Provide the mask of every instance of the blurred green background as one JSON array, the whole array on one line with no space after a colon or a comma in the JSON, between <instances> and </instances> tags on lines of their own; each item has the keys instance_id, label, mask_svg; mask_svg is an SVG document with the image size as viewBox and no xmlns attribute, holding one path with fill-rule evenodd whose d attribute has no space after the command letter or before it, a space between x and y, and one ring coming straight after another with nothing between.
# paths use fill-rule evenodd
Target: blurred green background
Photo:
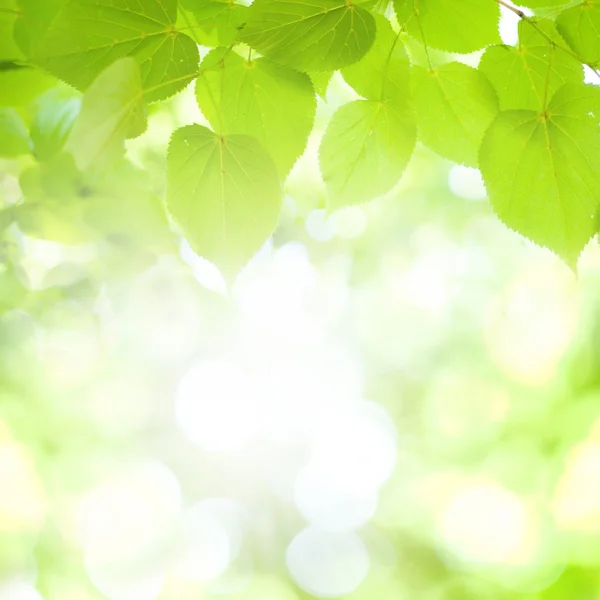
<instances>
[{"instance_id":1,"label":"blurred green background","mask_svg":"<svg viewBox=\"0 0 600 600\"><path fill-rule=\"evenodd\" d=\"M600 252L595 241L584 252L576 275L554 256L511 233L492 215L478 171L449 164L419 147L401 184L383 199L330 214L317 167L317 144L329 117L353 93L336 74L319 104L316 131L288 181L280 229L231 285L172 232L161 204L166 143L173 128L202 120L190 89L154 110L147 133L128 143L128 159L102 180L81 181L68 155L58 154L39 167L27 157L0 163L0 600L185 600L189 599L290 600L317 597L357 600L600 599L600 348L599 344ZM78 111L78 97L61 89L50 90L39 102L67 120Z\"/></svg>"}]
</instances>

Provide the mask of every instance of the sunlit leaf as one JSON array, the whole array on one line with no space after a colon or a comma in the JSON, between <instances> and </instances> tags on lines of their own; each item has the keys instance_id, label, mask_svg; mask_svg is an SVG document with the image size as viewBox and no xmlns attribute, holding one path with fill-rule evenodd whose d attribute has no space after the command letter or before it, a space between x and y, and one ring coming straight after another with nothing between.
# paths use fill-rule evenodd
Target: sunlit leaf
<instances>
[{"instance_id":1,"label":"sunlit leaf","mask_svg":"<svg viewBox=\"0 0 600 600\"><path fill-rule=\"evenodd\" d=\"M404 100L409 94L409 84L410 64L404 46L386 18L380 15L376 15L377 33L376 39L373 45L366 55L358 62L341 70L342 74L346 82L354 88L356 92L368 100Z\"/></svg>"},{"instance_id":2,"label":"sunlit leaf","mask_svg":"<svg viewBox=\"0 0 600 600\"><path fill-rule=\"evenodd\" d=\"M140 65L146 100L153 101L169 97L184 87L196 76L198 61L198 51L195 43L190 37L176 30L177 0L67 0L47 31L32 57L35 62L55 75L80 90L85 90L99 74L115 61L126 56L133 56Z\"/></svg>"},{"instance_id":3,"label":"sunlit leaf","mask_svg":"<svg viewBox=\"0 0 600 600\"><path fill-rule=\"evenodd\" d=\"M429 71L419 66L412 67L412 88L417 116L419 135L422 142L441 155L457 162L473 166L477 165L477 153L485 131L498 112L498 105L495 92L486 77L475 69L460 63L446 63L439 68Z\"/></svg>"},{"instance_id":4,"label":"sunlit leaf","mask_svg":"<svg viewBox=\"0 0 600 600\"><path fill-rule=\"evenodd\" d=\"M271 234L277 225L282 199L281 184L273 161L255 138L245 135L220 136L199 124L180 128L173 134L169 147L167 166L168 187L167 196L168 209L197 253L214 262L229 273L238 269L254 254Z\"/></svg>"},{"instance_id":5,"label":"sunlit leaf","mask_svg":"<svg viewBox=\"0 0 600 600\"><path fill-rule=\"evenodd\" d=\"M224 134L245 134L255 137L271 155L282 176L286 175L302 152L313 124L316 106L314 91L308 76L277 64L264 58L248 61L236 54L223 49L217 49L209 54L202 63L202 74L196 82L196 96L200 108L215 130Z\"/></svg>"},{"instance_id":6,"label":"sunlit leaf","mask_svg":"<svg viewBox=\"0 0 600 600\"><path fill-rule=\"evenodd\" d=\"M596 231L600 196L598 177L600 170L600 130L597 125L600 112L600 89L576 84L565 84L555 94L549 104L547 113L532 111L507 111L500 114L485 134L480 153L480 166L493 207L497 214L507 225L540 245L548 247L571 265L575 265L579 253Z\"/></svg>"},{"instance_id":7,"label":"sunlit leaf","mask_svg":"<svg viewBox=\"0 0 600 600\"><path fill-rule=\"evenodd\" d=\"M500 15L498 2L486 0L394 0L394 4L399 21L413 37L434 48L461 53L469 53L500 41L498 26Z\"/></svg>"},{"instance_id":8,"label":"sunlit leaf","mask_svg":"<svg viewBox=\"0 0 600 600\"><path fill-rule=\"evenodd\" d=\"M581 4L563 11L556 19L557 28L560 33L581 59L592 65L600 64L600 2L593 0L587 0Z\"/></svg>"},{"instance_id":9,"label":"sunlit leaf","mask_svg":"<svg viewBox=\"0 0 600 600\"><path fill-rule=\"evenodd\" d=\"M416 140L416 129L412 109L407 105L397 105L393 103L358 100L342 106L334 115L325 133L319 152L319 161L323 178L326 184L329 198L329 205L333 208L364 202L385 194L398 182L411 156Z\"/></svg>"},{"instance_id":10,"label":"sunlit leaf","mask_svg":"<svg viewBox=\"0 0 600 600\"><path fill-rule=\"evenodd\" d=\"M565 52L549 42L548 38L564 45L551 21L541 20L534 27L527 21L520 21L519 26L519 43L517 47L501 45L488 48L481 58L479 68L489 79L498 93L501 110L518 109L542 110L545 100L549 100L554 92L567 81L581 82L583 75L581 63ZM537 28L541 29L547 37L541 34Z\"/></svg>"},{"instance_id":11,"label":"sunlit leaf","mask_svg":"<svg viewBox=\"0 0 600 600\"><path fill-rule=\"evenodd\" d=\"M334 70L357 61L366 53L374 41L376 28L373 16L365 9L346 0L323 0L319 2L308 0L255 0L250 7L248 20L241 33L241 39L253 48L277 62L302 70L311 71L323 71Z\"/></svg>"},{"instance_id":12,"label":"sunlit leaf","mask_svg":"<svg viewBox=\"0 0 600 600\"><path fill-rule=\"evenodd\" d=\"M81 111L67 140L66 149L72 153L79 169L86 170L92 167L101 168L121 157L124 151L124 139L135 137L143 132L146 126L146 116L142 96L142 86L139 65L133 58L127 57L115 62L94 81L83 97Z\"/></svg>"}]
</instances>

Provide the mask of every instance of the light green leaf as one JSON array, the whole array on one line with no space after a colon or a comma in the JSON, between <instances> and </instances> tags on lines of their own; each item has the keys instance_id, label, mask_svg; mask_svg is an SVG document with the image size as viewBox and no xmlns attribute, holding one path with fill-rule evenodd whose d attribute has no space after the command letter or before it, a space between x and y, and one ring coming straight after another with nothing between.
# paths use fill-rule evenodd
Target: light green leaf
<instances>
[{"instance_id":1,"label":"light green leaf","mask_svg":"<svg viewBox=\"0 0 600 600\"><path fill-rule=\"evenodd\" d=\"M393 0L399 23L405 25L408 32L414 37L429 46L443 50L460 53L469 53L500 41L498 25L500 16L499 5L493 0Z\"/></svg>"},{"instance_id":2,"label":"light green leaf","mask_svg":"<svg viewBox=\"0 0 600 600\"><path fill-rule=\"evenodd\" d=\"M172 136L167 157L167 205L169 211L196 252L215 263L230 274L243 265L260 247L273 232L278 222L282 199L282 188L275 164L257 140L247 135L221 136L198 124L177 129Z\"/></svg>"},{"instance_id":3,"label":"light green leaf","mask_svg":"<svg viewBox=\"0 0 600 600\"><path fill-rule=\"evenodd\" d=\"M133 58L127 57L119 60L106 69L92 84L83 97L81 111L68 138L65 149L72 153L79 169L83 171L93 168L98 169L105 167L122 156L124 151L124 139L138 136L146 129L145 108L142 99L142 86L139 65Z\"/></svg>"},{"instance_id":4,"label":"light green leaf","mask_svg":"<svg viewBox=\"0 0 600 600\"><path fill-rule=\"evenodd\" d=\"M410 106L384 102L358 100L342 106L334 115L326 131L319 150L319 163L329 198L329 205L334 209L371 200L388 192L399 180L411 156L416 140L416 131L413 112Z\"/></svg>"},{"instance_id":5,"label":"light green leaf","mask_svg":"<svg viewBox=\"0 0 600 600\"><path fill-rule=\"evenodd\" d=\"M27 126L18 112L10 108L0 109L0 157L12 158L24 154L28 154L31 149L31 145Z\"/></svg>"},{"instance_id":6,"label":"light green leaf","mask_svg":"<svg viewBox=\"0 0 600 600\"><path fill-rule=\"evenodd\" d=\"M316 108L316 100L312 85L308 76L263 58L249 61L223 47L208 53L202 64L202 75L197 79L196 94L198 105L215 130L223 134L245 134L255 137L272 156L281 175L285 177L303 151L313 124Z\"/></svg>"},{"instance_id":7,"label":"light green leaf","mask_svg":"<svg viewBox=\"0 0 600 600\"><path fill-rule=\"evenodd\" d=\"M376 15L377 33L374 44L365 56L358 62L348 67L344 68L341 72L344 79L355 91L366 99L375 100L403 100L409 93L409 85L410 63L404 47L398 35L393 30L388 20L381 15Z\"/></svg>"},{"instance_id":8,"label":"light green leaf","mask_svg":"<svg viewBox=\"0 0 600 600\"><path fill-rule=\"evenodd\" d=\"M583 85L568 83L559 89L550 102L546 115L533 111L507 111L500 114L485 134L480 153L480 167L494 211L506 225L542 246L548 247L573 267L576 263L578 255L597 229L597 220L600 203L600 187L597 182L600 171L600 130L598 126L600 94ZM590 116L591 102L595 105L595 117Z\"/></svg>"},{"instance_id":9,"label":"light green leaf","mask_svg":"<svg viewBox=\"0 0 600 600\"><path fill-rule=\"evenodd\" d=\"M544 110L544 101L551 98L553 93L567 81L582 82L583 72L580 62L562 50L558 49L534 28L539 27L551 40L564 44L558 35L552 22L545 20L539 20L535 27L528 21L520 21L519 26L519 47L501 45L488 48L481 58L479 68L490 80L497 92L501 110L519 109Z\"/></svg>"},{"instance_id":10,"label":"light green leaf","mask_svg":"<svg viewBox=\"0 0 600 600\"><path fill-rule=\"evenodd\" d=\"M316 3L309 0L255 0L250 8L248 21L241 33L241 40L259 52L282 64L305 71L322 71L335 70L359 60L368 50L374 41L376 28L373 16L365 9L354 4L349 0L322 0Z\"/></svg>"},{"instance_id":11,"label":"light green leaf","mask_svg":"<svg viewBox=\"0 0 600 600\"><path fill-rule=\"evenodd\" d=\"M20 60L24 57L14 38L13 34L15 23L19 14L19 7L16 0L0 0L0 61L11 61Z\"/></svg>"},{"instance_id":12,"label":"light green leaf","mask_svg":"<svg viewBox=\"0 0 600 600\"><path fill-rule=\"evenodd\" d=\"M12 68L0 70L0 106L22 106L27 105L46 90L57 83L56 79L40 70L26 66L15 65L15 68Z\"/></svg>"},{"instance_id":13,"label":"light green leaf","mask_svg":"<svg viewBox=\"0 0 600 600\"><path fill-rule=\"evenodd\" d=\"M581 4L572 8L568 8L558 15L556 23L559 32L581 59L591 65L600 64L600 3L596 0L587 0Z\"/></svg>"},{"instance_id":14,"label":"light green leaf","mask_svg":"<svg viewBox=\"0 0 600 600\"><path fill-rule=\"evenodd\" d=\"M61 151L65 144L81 108L80 94L65 86L58 86L48 91L39 98L37 109L31 127L31 135L34 153L38 160L46 161L57 155Z\"/></svg>"},{"instance_id":15,"label":"light green leaf","mask_svg":"<svg viewBox=\"0 0 600 600\"><path fill-rule=\"evenodd\" d=\"M14 35L16 41L20 48L27 57L35 56L39 49L51 24L59 13L66 0L17 0L20 10L20 14L15 24Z\"/></svg>"},{"instance_id":16,"label":"light green leaf","mask_svg":"<svg viewBox=\"0 0 600 600\"><path fill-rule=\"evenodd\" d=\"M218 0L182 0L179 12L178 28L182 29L200 45L209 46L228 46L235 40L247 18L248 7L230 2Z\"/></svg>"},{"instance_id":17,"label":"light green leaf","mask_svg":"<svg viewBox=\"0 0 600 600\"><path fill-rule=\"evenodd\" d=\"M498 113L498 104L495 92L486 77L475 69L461 63L451 62L429 72L418 65L412 68L412 89L417 115L419 137L423 143L439 154L456 162L472 166L477 166L477 153L484 134L487 128Z\"/></svg>"},{"instance_id":18,"label":"light green leaf","mask_svg":"<svg viewBox=\"0 0 600 600\"><path fill-rule=\"evenodd\" d=\"M182 89L196 76L199 57L197 46L191 38L175 29L177 14L177 0L68 0L52 23L32 59L42 67L81 91L85 90L100 73L117 60L126 56L133 56L140 65L146 100L153 101L166 98Z\"/></svg>"},{"instance_id":19,"label":"light green leaf","mask_svg":"<svg viewBox=\"0 0 600 600\"><path fill-rule=\"evenodd\" d=\"M519 0L518 5L523 6L534 9L539 8L553 7L563 5L569 2L571 0Z\"/></svg>"},{"instance_id":20,"label":"light green leaf","mask_svg":"<svg viewBox=\"0 0 600 600\"><path fill-rule=\"evenodd\" d=\"M313 72L309 73L310 78L312 82L315 91L321 98L325 99L329 85L335 71L321 71L319 72Z\"/></svg>"}]
</instances>

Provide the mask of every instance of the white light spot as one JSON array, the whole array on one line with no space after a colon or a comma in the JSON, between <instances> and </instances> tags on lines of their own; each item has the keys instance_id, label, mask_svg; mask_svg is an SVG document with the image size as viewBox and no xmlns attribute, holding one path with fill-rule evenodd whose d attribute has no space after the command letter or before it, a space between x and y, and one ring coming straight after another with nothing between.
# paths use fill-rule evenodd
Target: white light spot
<instances>
[{"instance_id":1,"label":"white light spot","mask_svg":"<svg viewBox=\"0 0 600 600\"><path fill-rule=\"evenodd\" d=\"M509 491L493 483L468 484L453 495L444 513L441 524L441 532L445 545L459 558L471 563L520 564L530 558L534 548L526 510L520 499Z\"/></svg>"},{"instance_id":2,"label":"white light spot","mask_svg":"<svg viewBox=\"0 0 600 600\"><path fill-rule=\"evenodd\" d=\"M86 494L77 508L76 517L81 543L92 565L104 569L133 560L148 553L152 548L162 548L164 536L176 522L180 509L181 495L178 481L171 471L161 463L146 462L127 469Z\"/></svg>"},{"instance_id":3,"label":"white light spot","mask_svg":"<svg viewBox=\"0 0 600 600\"><path fill-rule=\"evenodd\" d=\"M312 238L318 241L323 242L329 241L335 236L336 230L335 224L326 211L322 209L318 209L310 212L306 219L305 225L307 231Z\"/></svg>"},{"instance_id":4,"label":"white light spot","mask_svg":"<svg viewBox=\"0 0 600 600\"><path fill-rule=\"evenodd\" d=\"M302 515L312 524L326 531L339 532L344 532L356 530L368 522L375 512L377 505L377 492L369 489L363 492L354 488L348 489L329 473L313 464L309 464L299 473L295 487L295 502Z\"/></svg>"},{"instance_id":5,"label":"white light spot","mask_svg":"<svg viewBox=\"0 0 600 600\"><path fill-rule=\"evenodd\" d=\"M456 196L470 200L482 200L486 198L487 194L481 174L479 169L467 167L460 165L455 165L450 170L448 178L448 184L450 189Z\"/></svg>"},{"instance_id":6,"label":"white light spot","mask_svg":"<svg viewBox=\"0 0 600 600\"><path fill-rule=\"evenodd\" d=\"M95 587L110 600L154 600L159 596L163 588L165 579L164 571L155 568L125 567L121 565L116 565L111 562L107 563L100 563L87 559L85 565L87 574Z\"/></svg>"},{"instance_id":7,"label":"white light spot","mask_svg":"<svg viewBox=\"0 0 600 600\"><path fill-rule=\"evenodd\" d=\"M340 237L350 239L359 237L364 233L366 226L366 218L363 209L358 206L349 206L341 209L332 214L330 218L334 225L336 234Z\"/></svg>"},{"instance_id":8,"label":"white light spot","mask_svg":"<svg viewBox=\"0 0 600 600\"><path fill-rule=\"evenodd\" d=\"M375 490L389 478L395 465L397 449L396 431L394 423L383 407L372 402L363 401L348 409L345 413L332 414L329 420L325 421L317 434L313 447L313 461L340 485L347 489L354 489L361 493Z\"/></svg>"},{"instance_id":9,"label":"white light spot","mask_svg":"<svg viewBox=\"0 0 600 600\"><path fill-rule=\"evenodd\" d=\"M258 431L259 425L255 383L247 372L226 360L213 360L195 365L181 379L175 402L175 411L178 424L192 442L210 451L236 451L254 438Z\"/></svg>"},{"instance_id":10,"label":"white light spot","mask_svg":"<svg viewBox=\"0 0 600 600\"><path fill-rule=\"evenodd\" d=\"M24 581L16 580L8 580L10 581L0 582L0 600L43 600L42 596L39 593L34 587Z\"/></svg>"},{"instance_id":11,"label":"white light spot","mask_svg":"<svg viewBox=\"0 0 600 600\"><path fill-rule=\"evenodd\" d=\"M291 576L299 587L312 595L323 598L334 598L348 594L357 588L366 576L369 568L369 556L361 539L354 534L341 534L327 533L310 526L297 534L288 547L286 554L286 563Z\"/></svg>"},{"instance_id":12,"label":"white light spot","mask_svg":"<svg viewBox=\"0 0 600 600\"><path fill-rule=\"evenodd\" d=\"M231 545L227 530L217 517L205 506L200 504L190 509L182 518L181 533L183 537L183 546L176 559L173 570L178 577L191 581L206 581L216 578L226 570L231 560Z\"/></svg>"}]
</instances>

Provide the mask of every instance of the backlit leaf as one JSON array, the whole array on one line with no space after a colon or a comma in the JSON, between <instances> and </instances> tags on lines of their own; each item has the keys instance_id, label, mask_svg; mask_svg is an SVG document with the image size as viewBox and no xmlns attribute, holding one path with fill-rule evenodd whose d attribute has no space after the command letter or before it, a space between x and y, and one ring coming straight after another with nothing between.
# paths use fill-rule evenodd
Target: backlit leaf
<instances>
[{"instance_id":1,"label":"backlit leaf","mask_svg":"<svg viewBox=\"0 0 600 600\"><path fill-rule=\"evenodd\" d=\"M316 107L315 96L311 82L307 75L277 64L265 58L248 61L235 53L219 48L207 55L202 64L202 75L197 79L196 94L198 105L215 130L225 134L245 134L255 137L271 155L281 175L285 176L303 151L313 124Z\"/></svg>"},{"instance_id":2,"label":"backlit leaf","mask_svg":"<svg viewBox=\"0 0 600 600\"><path fill-rule=\"evenodd\" d=\"M163 99L182 89L193 79L197 71L198 59L197 46L190 37L176 30L177 6L176 0L68 0L53 21L32 58L35 62L55 75L80 90L85 90L100 73L115 61L126 56L133 56L140 65L145 96L148 101Z\"/></svg>"},{"instance_id":3,"label":"backlit leaf","mask_svg":"<svg viewBox=\"0 0 600 600\"><path fill-rule=\"evenodd\" d=\"M469 53L500 41L498 25L500 16L499 4L492 0L393 0L399 22L405 25L408 32L417 39L432 47L458 53Z\"/></svg>"},{"instance_id":4,"label":"backlit leaf","mask_svg":"<svg viewBox=\"0 0 600 600\"><path fill-rule=\"evenodd\" d=\"M305 71L325 71L337 69L357 61L366 53L374 41L376 28L373 16L365 9L346 0L323 0L316 2L309 0L255 0L250 7L248 20L241 34L241 39L253 48L277 62Z\"/></svg>"},{"instance_id":5,"label":"backlit leaf","mask_svg":"<svg viewBox=\"0 0 600 600\"><path fill-rule=\"evenodd\" d=\"M494 211L506 225L539 244L547 247L563 258L571 267L575 265L580 252L597 230L597 220L600 203L600 187L597 182L600 171L600 130L597 125L600 112L600 90L579 84L565 84L554 95L545 114L534 111L507 111L500 114L485 134L480 153L480 166Z\"/></svg>"},{"instance_id":6,"label":"backlit leaf","mask_svg":"<svg viewBox=\"0 0 600 600\"><path fill-rule=\"evenodd\" d=\"M404 46L386 18L380 15L376 15L377 33L376 39L373 45L366 55L358 62L341 70L342 75L347 83L354 88L357 93L370 100L403 99L409 94L409 82L410 64Z\"/></svg>"},{"instance_id":7,"label":"backlit leaf","mask_svg":"<svg viewBox=\"0 0 600 600\"><path fill-rule=\"evenodd\" d=\"M66 149L73 154L78 168L83 171L92 167L97 169L108 165L121 157L124 151L124 139L139 136L146 128L146 118L142 95L142 86L139 65L133 58L127 57L115 62L94 81L83 97L81 111L66 144Z\"/></svg>"},{"instance_id":8,"label":"backlit leaf","mask_svg":"<svg viewBox=\"0 0 600 600\"><path fill-rule=\"evenodd\" d=\"M253 255L273 232L277 224L281 207L282 189L275 165L257 140L247 135L220 136L200 125L192 125L177 130L172 136L167 157L167 205L169 211L191 245L198 254L214 262L229 274L233 273Z\"/></svg>"},{"instance_id":9,"label":"backlit leaf","mask_svg":"<svg viewBox=\"0 0 600 600\"><path fill-rule=\"evenodd\" d=\"M558 15L556 22L558 30L578 56L588 63L594 65L600 63L600 3L596 0L587 0L577 6L567 9Z\"/></svg>"},{"instance_id":10,"label":"backlit leaf","mask_svg":"<svg viewBox=\"0 0 600 600\"><path fill-rule=\"evenodd\" d=\"M554 92L567 81L581 82L583 75L581 63L565 52L555 47L528 21L520 21L519 26L519 43L517 47L503 45L493 46L487 49L480 60L479 68L488 78L497 90L501 110L520 109L543 110L544 99L549 100ZM554 25L549 21L543 20L536 23L536 27L540 28L547 36L559 43L564 44L556 32Z\"/></svg>"},{"instance_id":11,"label":"backlit leaf","mask_svg":"<svg viewBox=\"0 0 600 600\"><path fill-rule=\"evenodd\" d=\"M484 75L473 68L460 63L452 62L430 71L418 66L413 67L412 76L412 87L417 117L419 136L422 142L441 155L457 162L472 166L477 166L477 153L484 134L487 128L498 113L498 105L496 95L491 85Z\"/></svg>"},{"instance_id":12,"label":"backlit leaf","mask_svg":"<svg viewBox=\"0 0 600 600\"><path fill-rule=\"evenodd\" d=\"M412 109L407 105L397 105L393 103L358 100L342 106L334 115L327 129L319 150L319 162L328 193L330 206L335 209L344 206L364 202L385 194L398 182L411 156L416 140L416 129Z\"/></svg>"}]
</instances>

